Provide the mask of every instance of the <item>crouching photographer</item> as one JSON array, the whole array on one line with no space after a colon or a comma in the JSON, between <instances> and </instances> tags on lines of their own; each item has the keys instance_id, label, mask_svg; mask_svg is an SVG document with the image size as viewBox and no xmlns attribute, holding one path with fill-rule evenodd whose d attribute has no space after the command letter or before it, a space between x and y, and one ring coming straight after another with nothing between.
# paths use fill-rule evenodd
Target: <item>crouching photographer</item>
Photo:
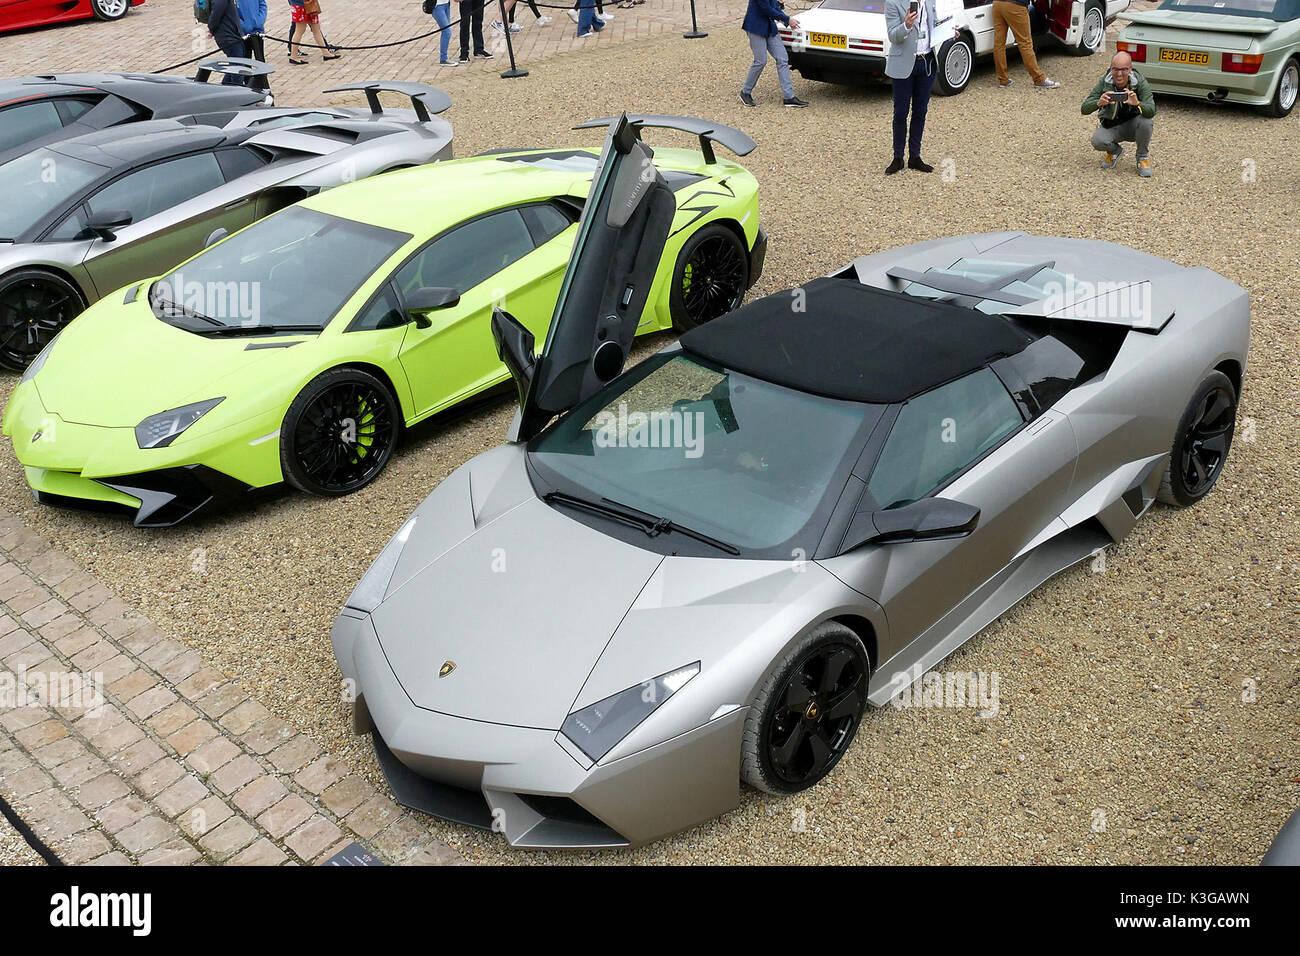
<instances>
[{"instance_id":1,"label":"crouching photographer","mask_svg":"<svg viewBox=\"0 0 1300 956\"><path fill-rule=\"evenodd\" d=\"M1097 83L1082 104L1081 111L1085 116L1097 111L1100 123L1091 140L1093 148L1104 153L1103 168L1110 169L1116 165L1123 151L1122 142L1133 142L1136 146L1137 171L1141 177L1151 177L1150 143L1153 135L1153 118L1156 111L1153 94L1146 80L1134 69L1128 52L1119 52L1113 57L1110 70Z\"/></svg>"}]
</instances>

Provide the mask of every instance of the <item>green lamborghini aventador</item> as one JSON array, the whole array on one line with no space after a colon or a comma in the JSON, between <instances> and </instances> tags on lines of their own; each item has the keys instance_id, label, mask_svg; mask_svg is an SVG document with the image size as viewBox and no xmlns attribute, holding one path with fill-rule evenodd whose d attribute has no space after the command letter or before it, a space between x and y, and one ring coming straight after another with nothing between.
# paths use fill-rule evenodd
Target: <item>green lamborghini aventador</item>
<instances>
[{"instance_id":1,"label":"green lamborghini aventador","mask_svg":"<svg viewBox=\"0 0 1300 956\"><path fill-rule=\"evenodd\" d=\"M215 500L285 480L310 493L339 496L364 487L383 470L404 428L508 381L490 330L492 307L501 305L543 338L552 315L586 195L602 157L599 148L499 152L365 179L309 198L222 240L169 273L108 295L69 324L32 363L11 395L2 424L37 498L125 505L142 527L174 524ZM741 131L687 118L634 115L631 130L663 126L699 135L700 149L660 148L646 176L661 176L678 201L671 233L637 331L692 328L735 307L761 272L767 239L759 226L756 180L744 167L714 155L715 142L742 156L755 146Z\"/></svg>"}]
</instances>

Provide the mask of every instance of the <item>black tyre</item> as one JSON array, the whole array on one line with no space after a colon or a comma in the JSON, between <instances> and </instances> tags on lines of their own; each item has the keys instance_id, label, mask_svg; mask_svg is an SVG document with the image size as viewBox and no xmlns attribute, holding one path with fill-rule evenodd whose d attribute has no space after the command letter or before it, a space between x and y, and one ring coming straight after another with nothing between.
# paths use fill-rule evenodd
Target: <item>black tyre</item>
<instances>
[{"instance_id":1,"label":"black tyre","mask_svg":"<svg viewBox=\"0 0 1300 956\"><path fill-rule=\"evenodd\" d=\"M1267 115L1274 118L1281 118L1287 116L1295 106L1300 88L1300 58L1293 57L1284 65L1273 99L1261 110Z\"/></svg>"},{"instance_id":2,"label":"black tyre","mask_svg":"<svg viewBox=\"0 0 1300 956\"><path fill-rule=\"evenodd\" d=\"M683 246L674 269L669 304L674 328L680 333L701 325L738 307L749 284L749 255L743 241L728 227L714 223L702 228L689 238Z\"/></svg>"},{"instance_id":3,"label":"black tyre","mask_svg":"<svg viewBox=\"0 0 1300 956\"><path fill-rule=\"evenodd\" d=\"M965 34L959 34L943 44L938 54L935 87L940 94L947 96L957 95L967 87L972 76L975 54L972 42Z\"/></svg>"},{"instance_id":4,"label":"black tyre","mask_svg":"<svg viewBox=\"0 0 1300 956\"><path fill-rule=\"evenodd\" d=\"M112 21L120 19L126 15L132 4L132 0L91 0L92 11L96 19L107 21Z\"/></svg>"},{"instance_id":5,"label":"black tyre","mask_svg":"<svg viewBox=\"0 0 1300 956\"><path fill-rule=\"evenodd\" d=\"M786 654L759 688L746 721L742 743L741 778L756 789L771 793L794 793L811 787L830 772L850 746L865 708L871 663L861 641L848 627L829 621L812 630Z\"/></svg>"},{"instance_id":6,"label":"black tyre","mask_svg":"<svg viewBox=\"0 0 1300 956\"><path fill-rule=\"evenodd\" d=\"M1073 46L1067 48L1072 55L1079 56L1088 56L1094 54L1103 47L1105 40L1106 23L1104 5L1098 2L1090 2L1085 9L1079 42Z\"/></svg>"},{"instance_id":7,"label":"black tyre","mask_svg":"<svg viewBox=\"0 0 1300 956\"><path fill-rule=\"evenodd\" d=\"M340 368L321 373L306 386L290 406L281 429L280 450L282 470L286 480L300 490L323 496L340 496L359 490L374 480L385 467L395 447L400 425L400 408L386 385L373 375L360 369Z\"/></svg>"},{"instance_id":8,"label":"black tyre","mask_svg":"<svg viewBox=\"0 0 1300 956\"><path fill-rule=\"evenodd\" d=\"M1216 371L1206 377L1192 397L1180 421L1158 495L1159 501L1178 507L1190 506L1208 494L1220 475L1231 446L1235 424L1237 396L1231 381L1223 373Z\"/></svg>"},{"instance_id":9,"label":"black tyre","mask_svg":"<svg viewBox=\"0 0 1300 956\"><path fill-rule=\"evenodd\" d=\"M0 278L0 366L15 371L23 371L54 336L87 306L79 290L70 282L59 275L41 270L18 270Z\"/></svg>"}]
</instances>

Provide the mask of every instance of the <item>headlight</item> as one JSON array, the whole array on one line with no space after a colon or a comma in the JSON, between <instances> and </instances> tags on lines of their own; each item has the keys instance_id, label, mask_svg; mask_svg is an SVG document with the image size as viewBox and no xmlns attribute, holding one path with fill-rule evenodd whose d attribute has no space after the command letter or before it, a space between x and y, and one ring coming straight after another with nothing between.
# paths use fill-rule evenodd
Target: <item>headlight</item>
<instances>
[{"instance_id":1,"label":"headlight","mask_svg":"<svg viewBox=\"0 0 1300 956\"><path fill-rule=\"evenodd\" d=\"M562 726L562 733L589 757L597 762L658 707L699 672L701 663L696 662L634 686L568 715Z\"/></svg>"},{"instance_id":2,"label":"headlight","mask_svg":"<svg viewBox=\"0 0 1300 956\"><path fill-rule=\"evenodd\" d=\"M346 605L368 613L373 611L383 600L399 559L406 543L417 521L413 515L390 540L358 583L347 600Z\"/></svg>"},{"instance_id":3,"label":"headlight","mask_svg":"<svg viewBox=\"0 0 1300 956\"><path fill-rule=\"evenodd\" d=\"M30 364L20 377L19 384L27 382L37 374L45 363L61 332L55 335L47 344L38 355Z\"/></svg>"},{"instance_id":4,"label":"headlight","mask_svg":"<svg viewBox=\"0 0 1300 956\"><path fill-rule=\"evenodd\" d=\"M221 402L224 398L216 398L159 413L143 420L134 429L138 446L142 449L156 448L169 446L176 438L201 417Z\"/></svg>"}]
</instances>

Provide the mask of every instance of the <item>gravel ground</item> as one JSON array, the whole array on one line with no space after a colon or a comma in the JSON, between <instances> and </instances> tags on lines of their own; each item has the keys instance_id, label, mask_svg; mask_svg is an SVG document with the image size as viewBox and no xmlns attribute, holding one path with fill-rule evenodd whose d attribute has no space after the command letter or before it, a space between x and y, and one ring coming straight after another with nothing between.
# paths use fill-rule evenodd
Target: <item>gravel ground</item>
<instances>
[{"instance_id":1,"label":"gravel ground","mask_svg":"<svg viewBox=\"0 0 1300 956\"><path fill-rule=\"evenodd\" d=\"M458 155L498 146L598 142L595 134L566 132L569 122L621 109L703 115L750 130L760 145L746 162L758 177L771 247L759 294L781 289L870 251L941 235L1012 228L1124 242L1189 265L1207 264L1250 289L1254 305L1254 338L1238 443L1216 492L1193 511L1156 510L1097 570L1084 565L1051 582L947 662L944 669L998 672L1001 712L987 721L968 710L883 710L871 714L833 778L797 798L778 800L747 791L737 812L634 853L554 855L515 852L490 835L445 824L439 833L474 861L1014 863L1036 862L1253 864L1300 797L1296 576L1297 344L1288 304L1300 299L1295 223L1300 125L1240 110L1162 99L1154 147L1155 179L1138 179L1130 151L1117 171L1102 172L1087 142L1095 121L1076 108L1105 64L1042 50L1044 66L1065 88L1040 95L1019 69L1011 90L996 89L991 64L979 65L972 88L954 100L933 100L924 154L940 172L886 177L890 116L888 87L854 91L795 80L812 109L780 108L775 75L764 75L750 111L735 98L749 55L739 31L726 29L689 44L674 37L546 60L526 80L503 83L487 75L442 78L453 96ZM0 503L65 547L121 594L246 683L257 697L378 780L368 748L347 735L327 633L338 605L383 543L423 495L460 463L501 441L511 409L501 400L461 419L420 428L375 486L341 501L285 493L169 531L141 532L124 520L35 506L11 453L0 454Z\"/></svg>"},{"instance_id":2,"label":"gravel ground","mask_svg":"<svg viewBox=\"0 0 1300 956\"><path fill-rule=\"evenodd\" d=\"M0 866L45 865L43 860L25 841L9 822L7 818L0 816Z\"/></svg>"}]
</instances>

